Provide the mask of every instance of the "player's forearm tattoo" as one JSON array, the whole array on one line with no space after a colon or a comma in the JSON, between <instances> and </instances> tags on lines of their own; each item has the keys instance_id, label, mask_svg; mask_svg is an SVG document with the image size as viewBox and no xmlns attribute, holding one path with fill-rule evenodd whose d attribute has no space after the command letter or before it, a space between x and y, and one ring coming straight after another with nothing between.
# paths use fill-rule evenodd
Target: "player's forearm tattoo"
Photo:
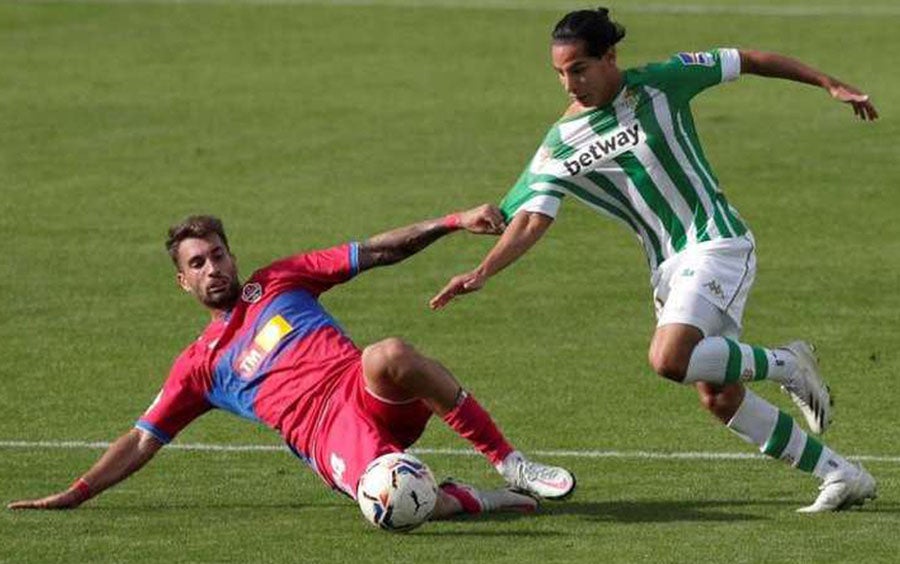
<instances>
[{"instance_id":1,"label":"player's forearm tattoo","mask_svg":"<svg viewBox=\"0 0 900 564\"><path fill-rule=\"evenodd\" d=\"M362 243L359 249L359 264L360 270L397 263L420 251L452 230L439 219L434 219L394 230L374 236Z\"/></svg>"}]
</instances>

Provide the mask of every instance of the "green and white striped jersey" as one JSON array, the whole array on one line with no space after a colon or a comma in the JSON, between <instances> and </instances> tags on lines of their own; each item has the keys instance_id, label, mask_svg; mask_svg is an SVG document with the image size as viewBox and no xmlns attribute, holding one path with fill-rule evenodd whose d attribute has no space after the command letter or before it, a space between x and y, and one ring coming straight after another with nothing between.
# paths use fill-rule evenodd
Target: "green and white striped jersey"
<instances>
[{"instance_id":1,"label":"green and white striped jersey","mask_svg":"<svg viewBox=\"0 0 900 564\"><path fill-rule=\"evenodd\" d=\"M519 211L536 211L555 218L563 195L569 194L595 210L619 219L634 231L645 249L651 269L691 245L710 240L740 236L748 230L738 213L727 202L701 148L689 105L692 98L708 87L738 78L740 71L740 53L734 49L721 49L711 52L681 53L666 61L624 71L622 88L611 103L559 121L553 125L531 162L502 202L501 208L508 221Z\"/></svg>"}]
</instances>

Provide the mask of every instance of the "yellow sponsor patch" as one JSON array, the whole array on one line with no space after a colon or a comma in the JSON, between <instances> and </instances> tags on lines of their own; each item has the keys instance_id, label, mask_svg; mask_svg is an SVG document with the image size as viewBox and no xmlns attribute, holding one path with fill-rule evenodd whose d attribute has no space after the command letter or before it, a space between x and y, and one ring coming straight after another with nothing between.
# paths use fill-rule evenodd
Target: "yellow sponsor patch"
<instances>
[{"instance_id":1,"label":"yellow sponsor patch","mask_svg":"<svg viewBox=\"0 0 900 564\"><path fill-rule=\"evenodd\" d=\"M271 352L283 337L292 330L292 326L280 315L277 315L269 320L256 336L253 342L266 353Z\"/></svg>"}]
</instances>

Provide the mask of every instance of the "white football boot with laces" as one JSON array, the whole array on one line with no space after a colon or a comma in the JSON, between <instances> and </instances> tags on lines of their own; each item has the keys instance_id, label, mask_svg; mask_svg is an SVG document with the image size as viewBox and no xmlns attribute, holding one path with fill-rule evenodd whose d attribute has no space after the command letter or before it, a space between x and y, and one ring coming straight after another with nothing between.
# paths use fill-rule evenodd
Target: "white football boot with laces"
<instances>
[{"instance_id":1,"label":"white football boot with laces","mask_svg":"<svg viewBox=\"0 0 900 564\"><path fill-rule=\"evenodd\" d=\"M791 352L796 358L797 366L787 383L782 384L782 389L788 394L804 416L810 430L817 435L825 432L831 422L831 415L832 401L829 389L819 374L817 361L814 355L814 349L809 343L802 341L795 341L781 348Z\"/></svg>"},{"instance_id":2,"label":"white football boot with laces","mask_svg":"<svg viewBox=\"0 0 900 564\"><path fill-rule=\"evenodd\" d=\"M511 487L541 498L550 499L562 499L570 495L574 491L576 484L575 476L564 468L546 465L528 460L518 452L513 452L498 466L498 470Z\"/></svg>"},{"instance_id":3,"label":"white football boot with laces","mask_svg":"<svg viewBox=\"0 0 900 564\"><path fill-rule=\"evenodd\" d=\"M877 485L871 474L858 464L851 464L845 470L835 473L827 478L820 487L820 493L812 505L797 509L798 513L814 513L839 511L851 508L856 505L863 505L867 499L875 499L877 495Z\"/></svg>"}]
</instances>

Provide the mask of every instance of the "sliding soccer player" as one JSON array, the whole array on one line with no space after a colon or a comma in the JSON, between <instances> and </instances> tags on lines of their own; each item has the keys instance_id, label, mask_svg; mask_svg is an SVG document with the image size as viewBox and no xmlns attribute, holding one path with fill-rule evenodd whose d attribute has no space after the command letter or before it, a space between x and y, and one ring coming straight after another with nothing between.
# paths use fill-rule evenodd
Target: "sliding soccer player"
<instances>
[{"instance_id":1,"label":"sliding soccer player","mask_svg":"<svg viewBox=\"0 0 900 564\"><path fill-rule=\"evenodd\" d=\"M436 240L461 228L473 233L498 234L504 227L498 208L486 205L388 232L364 241L297 255L272 263L242 282L221 221L211 216L192 216L170 229L166 246L175 265L178 284L211 312L211 322L176 360L158 397L130 430L112 444L95 465L66 490L43 498L10 503L10 509L71 509L136 472L190 423L210 410L219 408L270 427L278 432L296 456L306 463L327 485L355 499L359 479L371 461L387 453L403 451L417 441L433 413L486 457L508 483L508 488L486 492L452 480L442 484L433 518L500 510L534 511L537 497L558 499L568 496L576 486L574 476L565 469L531 462L512 446L479 403L440 362L422 355L406 341L391 337L360 350L317 300L322 293L373 267L394 264L422 250Z\"/></svg>"}]
</instances>

